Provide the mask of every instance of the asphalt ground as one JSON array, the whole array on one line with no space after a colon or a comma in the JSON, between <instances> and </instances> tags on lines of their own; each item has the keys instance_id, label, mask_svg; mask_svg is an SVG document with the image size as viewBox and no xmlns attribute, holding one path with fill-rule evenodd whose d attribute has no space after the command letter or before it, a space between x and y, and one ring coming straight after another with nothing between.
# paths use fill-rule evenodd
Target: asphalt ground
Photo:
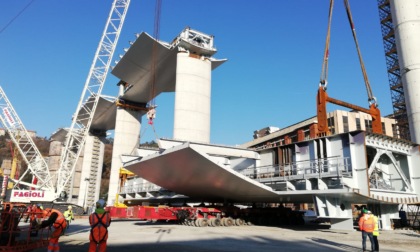
<instances>
[{"instance_id":1,"label":"asphalt ground","mask_svg":"<svg viewBox=\"0 0 420 252\"><path fill-rule=\"evenodd\" d=\"M316 229L312 227L277 227L255 226L207 227L196 227L167 223L155 223L140 221L118 221L114 220L109 228L109 235L107 251L124 252L144 251L157 252L216 252L223 251L230 252L259 251L274 251L302 251L306 252L311 251L361 251L361 233L357 231L321 229ZM393 230L389 231L381 231L379 238L380 251L399 252L420 251L420 235L412 230ZM87 219L77 219L71 223L68 231L59 241L61 252L70 252L87 251L89 244L89 234L90 228ZM46 251L46 248L33 250L37 252ZM370 248L369 240L366 247Z\"/></svg>"}]
</instances>

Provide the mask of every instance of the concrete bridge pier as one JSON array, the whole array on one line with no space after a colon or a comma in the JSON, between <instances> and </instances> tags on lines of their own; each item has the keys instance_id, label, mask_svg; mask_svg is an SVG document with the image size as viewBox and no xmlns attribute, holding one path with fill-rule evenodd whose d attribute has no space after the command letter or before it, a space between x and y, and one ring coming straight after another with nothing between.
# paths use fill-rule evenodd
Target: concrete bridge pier
<instances>
[{"instance_id":1,"label":"concrete bridge pier","mask_svg":"<svg viewBox=\"0 0 420 252\"><path fill-rule=\"evenodd\" d=\"M115 203L115 199L118 192L119 182L119 170L122 166L122 162L120 156L123 154L132 154L137 149L139 142L141 123L141 117L144 113L144 111L131 110L118 107L116 115L116 120L113 149L111 169L110 176L109 187L109 191L108 196L107 205L112 205Z\"/></svg>"}]
</instances>

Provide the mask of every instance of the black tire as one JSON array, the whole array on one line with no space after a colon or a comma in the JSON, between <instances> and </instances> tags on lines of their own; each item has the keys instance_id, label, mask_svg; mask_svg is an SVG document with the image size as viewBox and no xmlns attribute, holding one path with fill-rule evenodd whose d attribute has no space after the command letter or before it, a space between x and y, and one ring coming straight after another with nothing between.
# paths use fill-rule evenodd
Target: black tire
<instances>
[{"instance_id":1,"label":"black tire","mask_svg":"<svg viewBox=\"0 0 420 252\"><path fill-rule=\"evenodd\" d=\"M212 218L214 219L211 219L212 226L215 227L221 226L221 220L217 218Z\"/></svg>"}]
</instances>

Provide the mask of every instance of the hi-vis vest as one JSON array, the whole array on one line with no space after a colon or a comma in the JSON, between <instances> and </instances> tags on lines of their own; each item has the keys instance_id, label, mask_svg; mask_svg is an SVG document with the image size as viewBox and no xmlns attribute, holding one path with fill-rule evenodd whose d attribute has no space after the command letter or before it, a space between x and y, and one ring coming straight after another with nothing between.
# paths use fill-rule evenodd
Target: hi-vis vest
<instances>
[{"instance_id":1,"label":"hi-vis vest","mask_svg":"<svg viewBox=\"0 0 420 252\"><path fill-rule=\"evenodd\" d=\"M379 229L378 218L377 216L373 216L373 218L375 222L373 234L375 236L379 236Z\"/></svg>"},{"instance_id":2,"label":"hi-vis vest","mask_svg":"<svg viewBox=\"0 0 420 252\"><path fill-rule=\"evenodd\" d=\"M362 231L369 232L373 232L374 230L374 226L375 222L373 216L370 216L366 221L365 216L362 216L359 221L359 226Z\"/></svg>"},{"instance_id":3,"label":"hi-vis vest","mask_svg":"<svg viewBox=\"0 0 420 252\"><path fill-rule=\"evenodd\" d=\"M92 213L89 217L89 221L91 226L90 236L90 240L99 243L103 241L106 241L108 237L108 232L107 228L109 227L111 220L109 213L106 212L102 214L98 214L95 212L96 213Z\"/></svg>"},{"instance_id":4,"label":"hi-vis vest","mask_svg":"<svg viewBox=\"0 0 420 252\"><path fill-rule=\"evenodd\" d=\"M47 209L45 210L44 211L44 218L51 216L51 214L55 212L58 215L57 218L52 225L53 226L55 230L52 232L51 236L52 238L56 238L60 236L64 233L64 231L67 226L67 224L63 215L61 212L55 209Z\"/></svg>"}]
</instances>

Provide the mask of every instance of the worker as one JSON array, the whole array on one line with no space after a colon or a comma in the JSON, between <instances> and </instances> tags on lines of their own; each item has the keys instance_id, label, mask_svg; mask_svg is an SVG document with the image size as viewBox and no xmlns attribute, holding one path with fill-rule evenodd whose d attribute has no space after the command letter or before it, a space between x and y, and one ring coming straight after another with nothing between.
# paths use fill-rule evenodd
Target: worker
<instances>
[{"instance_id":1,"label":"worker","mask_svg":"<svg viewBox=\"0 0 420 252\"><path fill-rule=\"evenodd\" d=\"M40 224L43 218L44 214L42 205L38 203L39 204L33 204L29 211L29 216L31 228L31 236L37 236L38 234L38 230L37 226ZM27 220L24 221L27 222Z\"/></svg>"},{"instance_id":2,"label":"worker","mask_svg":"<svg viewBox=\"0 0 420 252\"><path fill-rule=\"evenodd\" d=\"M42 223L37 227L40 228L51 227L51 226L55 229L51 232L48 247L48 252L59 251L59 245L58 241L60 236L63 234L67 224L63 215L61 212L55 209L46 208L43 213L44 219L47 218L49 219L42 221Z\"/></svg>"},{"instance_id":3,"label":"worker","mask_svg":"<svg viewBox=\"0 0 420 252\"><path fill-rule=\"evenodd\" d=\"M89 252L97 252L97 248L99 252L106 252L106 247L108 236L108 232L107 228L109 227L111 222L111 218L109 214L105 209L105 200L101 199L96 202L96 208L94 213L89 216L89 221L91 228L90 235L89 240L90 238Z\"/></svg>"},{"instance_id":4,"label":"worker","mask_svg":"<svg viewBox=\"0 0 420 252\"><path fill-rule=\"evenodd\" d=\"M26 223L27 222L30 220L31 220L30 223L32 223L32 221L34 217L33 218L33 213L36 209L36 204L34 204L27 207L27 215L24 222Z\"/></svg>"},{"instance_id":5,"label":"worker","mask_svg":"<svg viewBox=\"0 0 420 252\"><path fill-rule=\"evenodd\" d=\"M71 220L74 220L74 215L72 210L72 206L69 205L67 210L64 212L64 216L66 220L67 227L65 228L68 229L69 227L69 223L70 225Z\"/></svg>"},{"instance_id":6,"label":"worker","mask_svg":"<svg viewBox=\"0 0 420 252\"><path fill-rule=\"evenodd\" d=\"M363 216L359 219L359 223L358 221L360 231L362 231L362 243L363 251L366 251L366 237L369 237L369 239L371 243L371 251L375 251L375 246L373 238L373 234L375 223L375 221L370 211L366 209L362 209Z\"/></svg>"},{"instance_id":7,"label":"worker","mask_svg":"<svg viewBox=\"0 0 420 252\"><path fill-rule=\"evenodd\" d=\"M38 221L42 220L43 216L43 209L42 205L38 203L39 204L33 204L33 205L30 212L31 213L30 216L31 223L35 222L33 221Z\"/></svg>"},{"instance_id":8,"label":"worker","mask_svg":"<svg viewBox=\"0 0 420 252\"><path fill-rule=\"evenodd\" d=\"M378 239L379 233L379 228L378 217L375 215L373 215L373 216L375 223L373 234L373 238L375 246L375 251L379 251L379 243Z\"/></svg>"}]
</instances>

